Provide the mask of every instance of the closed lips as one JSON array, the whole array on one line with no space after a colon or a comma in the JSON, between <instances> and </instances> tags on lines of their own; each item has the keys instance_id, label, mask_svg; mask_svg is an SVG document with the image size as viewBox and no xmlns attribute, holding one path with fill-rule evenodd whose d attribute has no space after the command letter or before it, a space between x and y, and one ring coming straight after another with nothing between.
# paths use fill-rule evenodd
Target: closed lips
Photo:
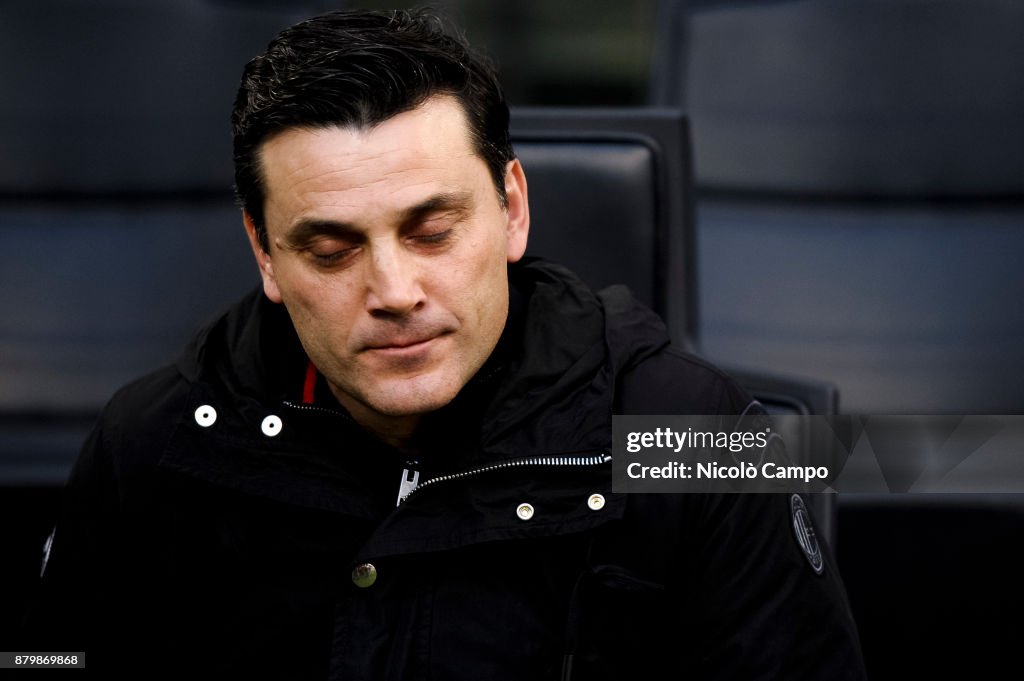
<instances>
[{"instance_id":1,"label":"closed lips","mask_svg":"<svg viewBox=\"0 0 1024 681\"><path fill-rule=\"evenodd\" d=\"M447 334L451 332L448 328L422 333L418 333L415 335L407 335L388 337L373 338L367 341L364 345L364 349L369 350L392 349L401 349L423 344Z\"/></svg>"},{"instance_id":2,"label":"closed lips","mask_svg":"<svg viewBox=\"0 0 1024 681\"><path fill-rule=\"evenodd\" d=\"M424 343L434 339L438 336L431 336L419 339L403 340L396 340L385 342L381 344L371 345L369 349L389 349L393 348L400 349Z\"/></svg>"}]
</instances>

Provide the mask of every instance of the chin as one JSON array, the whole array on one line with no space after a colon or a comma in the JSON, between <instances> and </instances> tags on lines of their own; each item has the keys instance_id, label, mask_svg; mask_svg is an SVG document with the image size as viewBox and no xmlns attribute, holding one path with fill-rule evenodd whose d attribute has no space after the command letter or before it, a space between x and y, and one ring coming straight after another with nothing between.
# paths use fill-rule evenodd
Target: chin
<instances>
[{"instance_id":1,"label":"chin","mask_svg":"<svg viewBox=\"0 0 1024 681\"><path fill-rule=\"evenodd\" d=\"M409 379L402 381L397 381L374 392L366 402L379 413L395 417L421 415L441 409L452 401L463 387L464 383L455 384L445 381L414 379Z\"/></svg>"}]
</instances>

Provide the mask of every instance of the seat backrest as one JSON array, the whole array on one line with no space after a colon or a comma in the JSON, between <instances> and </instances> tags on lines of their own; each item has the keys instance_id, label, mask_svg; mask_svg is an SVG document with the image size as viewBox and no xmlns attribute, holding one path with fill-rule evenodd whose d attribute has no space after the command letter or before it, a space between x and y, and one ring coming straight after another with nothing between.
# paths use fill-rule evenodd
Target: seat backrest
<instances>
[{"instance_id":1,"label":"seat backrest","mask_svg":"<svg viewBox=\"0 0 1024 681\"><path fill-rule=\"evenodd\" d=\"M628 284L636 296L665 317L675 341L692 347L697 327L697 307L694 282L692 206L689 194L689 134L685 117L675 109L599 109L519 108L512 111L512 141L526 171L531 207L531 228L528 254L545 256L570 266L595 288L617 283Z\"/></svg>"},{"instance_id":2,"label":"seat backrest","mask_svg":"<svg viewBox=\"0 0 1024 681\"><path fill-rule=\"evenodd\" d=\"M43 3L26 0L7 0L0 4L0 80L4 90L0 121L0 195L85 195L166 194L174 192L230 193L232 175L229 113L244 65L282 28L310 13L317 3L195 0L150 0L140 3L129 0L53 0Z\"/></svg>"},{"instance_id":3,"label":"seat backrest","mask_svg":"<svg viewBox=\"0 0 1024 681\"><path fill-rule=\"evenodd\" d=\"M652 86L655 104L685 106L693 121L696 165L702 188L832 196L1024 196L1024 82L1024 4L1002 0L839 0L744 2L663 0Z\"/></svg>"}]
</instances>

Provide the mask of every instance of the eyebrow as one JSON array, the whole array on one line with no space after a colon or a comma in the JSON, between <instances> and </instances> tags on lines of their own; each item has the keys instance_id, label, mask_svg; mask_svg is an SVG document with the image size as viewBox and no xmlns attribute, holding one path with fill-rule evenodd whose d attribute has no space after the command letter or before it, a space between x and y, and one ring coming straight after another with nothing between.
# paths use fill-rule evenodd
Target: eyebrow
<instances>
[{"instance_id":1,"label":"eyebrow","mask_svg":"<svg viewBox=\"0 0 1024 681\"><path fill-rule=\"evenodd\" d=\"M286 247L297 249L307 246L310 242L321 236L355 237L362 232L354 223L327 219L305 218L297 221L285 236L284 241ZM472 203L472 193L468 191L438 193L419 203L401 210L398 216L398 221L402 228L433 212L440 211L467 211Z\"/></svg>"}]
</instances>

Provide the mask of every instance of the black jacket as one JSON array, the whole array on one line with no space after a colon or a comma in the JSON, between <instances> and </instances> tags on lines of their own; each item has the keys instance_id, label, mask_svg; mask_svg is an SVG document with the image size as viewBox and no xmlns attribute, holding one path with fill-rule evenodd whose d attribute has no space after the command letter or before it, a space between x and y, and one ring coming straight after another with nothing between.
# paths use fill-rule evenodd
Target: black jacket
<instances>
[{"instance_id":1,"label":"black jacket","mask_svg":"<svg viewBox=\"0 0 1024 681\"><path fill-rule=\"evenodd\" d=\"M671 348L661 322L619 288L595 295L561 268L534 262L510 268L513 296L509 323L492 357L456 400L425 422L420 459L412 462L367 434L334 401L322 378L312 373L285 312L256 291L199 335L179 362L122 389L109 404L74 469L27 635L40 649L83 650L93 673L122 668L149 678L209 670L222 678L443 679L603 679L607 678L862 679L858 639L837 570L827 554L823 574L815 573L796 541L787 496L747 494L616 495L610 491L611 413L736 414L748 407L749 398L714 367ZM419 487L396 507L401 482L419 474Z\"/></svg>"}]
</instances>

